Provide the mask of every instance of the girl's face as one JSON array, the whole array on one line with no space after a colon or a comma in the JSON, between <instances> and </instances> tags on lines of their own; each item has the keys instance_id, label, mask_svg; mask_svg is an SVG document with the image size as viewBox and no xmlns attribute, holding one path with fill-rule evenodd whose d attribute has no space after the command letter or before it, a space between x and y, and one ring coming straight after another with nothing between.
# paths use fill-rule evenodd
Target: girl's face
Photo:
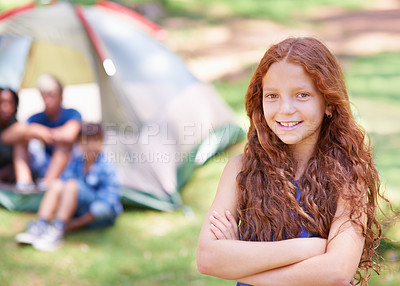
<instances>
[{"instance_id":1,"label":"girl's face","mask_svg":"<svg viewBox=\"0 0 400 286\"><path fill-rule=\"evenodd\" d=\"M299 147L314 147L317 141L320 132L324 114L328 112L326 104L323 97L315 86L313 81L301 66L282 61L272 64L264 77L262 82L263 88L263 108L265 120L270 128L285 144L292 145Z\"/></svg>"},{"instance_id":2,"label":"girl's face","mask_svg":"<svg viewBox=\"0 0 400 286\"><path fill-rule=\"evenodd\" d=\"M8 121L14 115L16 111L16 107L13 95L9 90L4 90L0 91L0 119L3 121Z\"/></svg>"}]
</instances>

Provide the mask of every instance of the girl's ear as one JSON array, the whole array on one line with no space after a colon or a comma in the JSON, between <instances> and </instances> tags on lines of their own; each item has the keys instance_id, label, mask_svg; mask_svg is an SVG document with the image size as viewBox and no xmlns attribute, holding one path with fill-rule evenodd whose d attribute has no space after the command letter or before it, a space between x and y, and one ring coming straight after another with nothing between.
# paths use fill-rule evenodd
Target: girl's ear
<instances>
[{"instance_id":1,"label":"girl's ear","mask_svg":"<svg viewBox=\"0 0 400 286\"><path fill-rule=\"evenodd\" d=\"M325 113L328 118L331 118L332 116L333 111L333 107L331 105L327 105L326 108Z\"/></svg>"}]
</instances>

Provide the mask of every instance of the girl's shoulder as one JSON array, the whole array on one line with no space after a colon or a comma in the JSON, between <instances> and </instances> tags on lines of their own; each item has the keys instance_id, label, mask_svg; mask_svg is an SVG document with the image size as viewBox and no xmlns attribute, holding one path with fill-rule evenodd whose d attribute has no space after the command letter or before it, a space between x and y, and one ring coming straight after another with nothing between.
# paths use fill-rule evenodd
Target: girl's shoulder
<instances>
[{"instance_id":1,"label":"girl's shoulder","mask_svg":"<svg viewBox=\"0 0 400 286\"><path fill-rule=\"evenodd\" d=\"M242 167L243 154L240 154L230 158L225 167L224 172L224 173L228 173L232 175L236 175L241 171Z\"/></svg>"},{"instance_id":2,"label":"girl's shoulder","mask_svg":"<svg viewBox=\"0 0 400 286\"><path fill-rule=\"evenodd\" d=\"M243 154L239 154L229 159L228 164L231 164L235 166L240 166L240 167L242 166Z\"/></svg>"}]
</instances>

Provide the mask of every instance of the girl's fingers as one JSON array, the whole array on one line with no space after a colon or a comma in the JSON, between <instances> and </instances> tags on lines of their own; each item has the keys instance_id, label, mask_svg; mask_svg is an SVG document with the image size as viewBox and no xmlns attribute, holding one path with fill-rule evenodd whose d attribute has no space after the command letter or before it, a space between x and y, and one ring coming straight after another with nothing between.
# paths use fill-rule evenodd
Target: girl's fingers
<instances>
[{"instance_id":1,"label":"girl's fingers","mask_svg":"<svg viewBox=\"0 0 400 286\"><path fill-rule=\"evenodd\" d=\"M212 224L219 229L220 232L223 233L224 237L227 239L234 239L234 232L230 223L226 218L221 216L218 212L214 211L212 215L210 216L210 220L211 224Z\"/></svg>"},{"instance_id":2,"label":"girl's fingers","mask_svg":"<svg viewBox=\"0 0 400 286\"><path fill-rule=\"evenodd\" d=\"M230 223L232 227L235 237L236 241L237 240L239 239L239 235L238 226L236 220L229 210L227 210L226 213L226 217Z\"/></svg>"},{"instance_id":3,"label":"girl's fingers","mask_svg":"<svg viewBox=\"0 0 400 286\"><path fill-rule=\"evenodd\" d=\"M236 235L235 228L235 223L231 223L233 222L231 220L235 221L234 217L231 214L231 219L228 218L226 214L223 216L218 214L218 215L220 219L223 223L229 232L230 234L230 239L235 239Z\"/></svg>"},{"instance_id":4,"label":"girl's fingers","mask_svg":"<svg viewBox=\"0 0 400 286\"><path fill-rule=\"evenodd\" d=\"M211 230L215 237L219 240L226 239L226 238L222 232L213 224L211 222Z\"/></svg>"}]
</instances>

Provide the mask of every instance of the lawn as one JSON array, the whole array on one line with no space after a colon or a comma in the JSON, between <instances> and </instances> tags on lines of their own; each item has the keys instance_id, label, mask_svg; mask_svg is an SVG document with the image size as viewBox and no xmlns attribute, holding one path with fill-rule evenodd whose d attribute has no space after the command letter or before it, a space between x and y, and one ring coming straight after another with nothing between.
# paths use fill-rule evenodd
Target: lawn
<instances>
[{"instance_id":1,"label":"lawn","mask_svg":"<svg viewBox=\"0 0 400 286\"><path fill-rule=\"evenodd\" d=\"M196 170L193 177L181 192L186 208L173 212L161 212L150 210L125 210L113 228L91 231L82 231L68 235L65 244L58 252L52 253L37 252L30 247L20 247L14 241L15 234L24 229L26 222L34 218L34 214L13 212L0 208L0 285L105 285L139 285L143 286L174 285L184 286L209 285L213 286L234 285L233 281L227 281L199 274L196 268L196 243L202 222L214 196L220 175L228 159L243 151L244 141L209 160L204 166ZM351 99L354 104L357 117L367 130L373 143L375 158L383 180L386 194L398 210L400 209L400 135L400 93L400 63L397 53L382 53L370 56L348 59L345 72ZM213 83L224 100L231 106L241 121L245 120L243 98L254 67L247 67L238 79L219 79ZM400 285L400 265L398 245L385 241L380 248L380 252L384 258L384 270L381 276L373 276L370 285ZM392 239L400 240L400 228L396 225L385 225L385 234ZM189 12L200 17L206 1L195 0ZM172 7L174 15L184 14L185 10L180 6L184 1L163 1ZM254 6L240 10L233 8L231 13L242 13L248 16L255 12ZM345 3L355 3L356 7L360 7L362 1L335 1ZM286 10L274 18L280 21L285 18ZM217 6L228 5L229 1L217 0ZM334 1L324 1L328 4Z\"/></svg>"}]
</instances>

